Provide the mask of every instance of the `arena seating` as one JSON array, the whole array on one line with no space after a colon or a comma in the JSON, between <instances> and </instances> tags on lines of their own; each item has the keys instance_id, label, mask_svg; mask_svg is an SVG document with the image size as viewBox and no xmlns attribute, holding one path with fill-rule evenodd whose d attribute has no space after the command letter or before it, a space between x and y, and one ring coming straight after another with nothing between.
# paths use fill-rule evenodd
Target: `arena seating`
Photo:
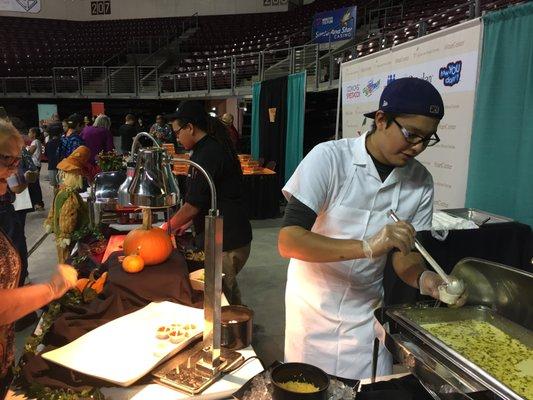
<instances>
[{"instance_id":1,"label":"arena seating","mask_svg":"<svg viewBox=\"0 0 533 400\"><path fill-rule=\"evenodd\" d=\"M136 37L175 35L187 18L164 18L84 22L6 17L0 17L0 76L51 76L53 67L72 66L97 66L125 48L129 40ZM179 46L183 55L178 63L167 72L179 74L174 84L181 90L193 87L202 91L207 85L205 77L208 66L208 59L212 59L213 81L214 88L228 87L231 79L230 68L230 56L237 56L239 80L257 74L259 66L257 52L267 49L285 48L289 45L286 39L290 36L292 46L307 43L310 39L310 31L313 15L318 12L355 4L353 0L318 0L310 4L285 13L274 13L204 16L198 17L198 30ZM423 19L428 21L427 32L430 33L469 19L469 6L462 0L455 0L455 3L436 0L413 0L409 1L391 0L388 4L392 6L386 16L380 19L369 37L357 46L357 56L363 56L376 51L383 47L401 43L418 36L417 22ZM368 9L376 8L377 0L358 1L358 26L362 25L366 20ZM492 10L524 0L482 0L482 11Z\"/></svg>"},{"instance_id":2,"label":"arena seating","mask_svg":"<svg viewBox=\"0 0 533 400\"><path fill-rule=\"evenodd\" d=\"M370 35L367 40L357 45L357 58L369 54L391 45L396 45L418 37L418 25L421 20L427 21L426 33L431 33L468 20L470 16L470 4L464 1L444 2L437 0L413 0L408 2L397 2L404 7L391 7L386 16L380 19L377 32ZM523 2L525 0L482 0L480 10L483 13L514 4Z\"/></svg>"},{"instance_id":3,"label":"arena seating","mask_svg":"<svg viewBox=\"0 0 533 400\"><path fill-rule=\"evenodd\" d=\"M0 17L0 76L50 76L52 66L94 66L101 65L107 59L123 49L131 38L170 34L176 31L181 24L181 18L140 19L128 20L81 22L46 19L37 19L6 17Z\"/></svg>"}]
</instances>

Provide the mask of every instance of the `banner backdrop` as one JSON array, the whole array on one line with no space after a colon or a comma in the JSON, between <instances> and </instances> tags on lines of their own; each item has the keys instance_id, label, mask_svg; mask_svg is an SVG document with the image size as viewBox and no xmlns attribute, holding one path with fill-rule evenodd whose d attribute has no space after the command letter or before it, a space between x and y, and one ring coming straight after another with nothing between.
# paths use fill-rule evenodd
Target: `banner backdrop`
<instances>
[{"instance_id":1,"label":"banner backdrop","mask_svg":"<svg viewBox=\"0 0 533 400\"><path fill-rule=\"evenodd\" d=\"M441 139L440 143L427 149L417 158L432 174L435 184L435 208L439 209L464 207L467 179L474 103L478 71L478 63L481 34L481 20L477 19L447 29L384 51L346 63L341 65L342 81L342 137L355 137L369 129L372 121L364 118L363 113L375 110L384 87L395 79L412 76L427 80L433 84L442 95L445 107L445 114L438 128L438 134Z\"/></svg>"},{"instance_id":2,"label":"banner backdrop","mask_svg":"<svg viewBox=\"0 0 533 400\"><path fill-rule=\"evenodd\" d=\"M356 13L357 7L349 7L327 11L315 14L313 23L312 36L314 43L328 43L330 33L331 31L331 42L335 41L348 40L353 38L355 34L355 29Z\"/></svg>"},{"instance_id":3,"label":"banner backdrop","mask_svg":"<svg viewBox=\"0 0 533 400\"><path fill-rule=\"evenodd\" d=\"M48 120L50 119L53 114L57 114L58 110L57 109L57 105L55 104L38 104L38 115L39 121Z\"/></svg>"},{"instance_id":4,"label":"banner backdrop","mask_svg":"<svg viewBox=\"0 0 533 400\"><path fill-rule=\"evenodd\" d=\"M6 11L28 13L39 13L41 10L41 0L0 0L0 11Z\"/></svg>"}]
</instances>

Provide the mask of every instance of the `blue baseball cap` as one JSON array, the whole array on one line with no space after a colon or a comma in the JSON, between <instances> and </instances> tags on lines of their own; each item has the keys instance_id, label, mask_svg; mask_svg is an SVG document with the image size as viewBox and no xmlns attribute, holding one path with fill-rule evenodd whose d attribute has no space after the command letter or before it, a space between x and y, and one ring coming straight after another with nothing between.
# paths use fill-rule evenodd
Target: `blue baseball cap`
<instances>
[{"instance_id":1,"label":"blue baseball cap","mask_svg":"<svg viewBox=\"0 0 533 400\"><path fill-rule=\"evenodd\" d=\"M378 110L363 115L369 118L375 118L376 111L380 110L387 113L398 114L405 114L422 115L438 119L442 119L444 115L444 105L441 95L431 83L423 79L411 77L397 79L388 84L383 91L380 98Z\"/></svg>"}]
</instances>

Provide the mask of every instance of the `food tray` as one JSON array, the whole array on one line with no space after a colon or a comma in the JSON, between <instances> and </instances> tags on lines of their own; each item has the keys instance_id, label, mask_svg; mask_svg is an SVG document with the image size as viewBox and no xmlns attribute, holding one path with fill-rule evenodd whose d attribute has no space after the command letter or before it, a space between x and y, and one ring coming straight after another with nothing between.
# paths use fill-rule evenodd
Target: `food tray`
<instances>
[{"instance_id":1,"label":"food tray","mask_svg":"<svg viewBox=\"0 0 533 400\"><path fill-rule=\"evenodd\" d=\"M522 399L517 393L461 354L427 331L423 326L427 324L452 322L456 321L473 320L487 322L528 347L533 348L533 333L525 327L508 320L485 307L474 306L476 307L464 307L459 309L441 308L392 308L387 310L387 314L423 342L442 356L455 364L469 374L477 377L494 390L505 398L514 399Z\"/></svg>"},{"instance_id":2,"label":"food tray","mask_svg":"<svg viewBox=\"0 0 533 400\"><path fill-rule=\"evenodd\" d=\"M512 219L483 211L473 208L460 208L456 209L446 209L440 210L453 216L461 218L472 221L479 226L484 224L488 224L503 223L513 222Z\"/></svg>"},{"instance_id":3,"label":"food tray","mask_svg":"<svg viewBox=\"0 0 533 400\"><path fill-rule=\"evenodd\" d=\"M151 303L142 309L119 318L97 328L65 346L43 354L43 358L79 372L105 380L121 386L129 386L152 370L156 366L181 350L202 334L203 330L203 309L197 309L170 302ZM172 323L195 324L194 329L189 329L189 336L175 345L168 340L157 339L156 334L158 327Z\"/></svg>"}]
</instances>

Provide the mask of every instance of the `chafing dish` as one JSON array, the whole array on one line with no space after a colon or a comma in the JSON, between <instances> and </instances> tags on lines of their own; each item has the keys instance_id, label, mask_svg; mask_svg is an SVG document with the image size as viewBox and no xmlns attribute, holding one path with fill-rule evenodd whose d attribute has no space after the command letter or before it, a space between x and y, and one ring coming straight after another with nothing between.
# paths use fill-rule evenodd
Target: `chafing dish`
<instances>
[{"instance_id":1,"label":"chafing dish","mask_svg":"<svg viewBox=\"0 0 533 400\"><path fill-rule=\"evenodd\" d=\"M502 216L483 211L473 208L459 208L457 209L443 209L442 211L455 217L466 219L472 221L479 226L485 224L504 223L513 222L513 220L507 217Z\"/></svg>"},{"instance_id":2,"label":"chafing dish","mask_svg":"<svg viewBox=\"0 0 533 400\"><path fill-rule=\"evenodd\" d=\"M436 308L434 303L385 307L375 310L375 315L379 322L386 327L385 344L396 360L406 366L412 374L416 376L434 399L485 399L512 400L525 399L502 382L442 341L435 337L424 328L425 324L468 320L485 321L527 346L533 349L533 274L502 265L478 259L468 258L460 261L454 268L452 274L466 282L470 296L465 307L457 309L440 307Z\"/></svg>"},{"instance_id":3,"label":"chafing dish","mask_svg":"<svg viewBox=\"0 0 533 400\"><path fill-rule=\"evenodd\" d=\"M118 192L121 185L126 179L126 173L123 171L113 171L109 172L101 172L96 175L93 182L90 195L88 199L89 210L91 222L93 225L97 225L102 222L115 222L117 218L116 214L114 213L117 209L118 203Z\"/></svg>"}]
</instances>

